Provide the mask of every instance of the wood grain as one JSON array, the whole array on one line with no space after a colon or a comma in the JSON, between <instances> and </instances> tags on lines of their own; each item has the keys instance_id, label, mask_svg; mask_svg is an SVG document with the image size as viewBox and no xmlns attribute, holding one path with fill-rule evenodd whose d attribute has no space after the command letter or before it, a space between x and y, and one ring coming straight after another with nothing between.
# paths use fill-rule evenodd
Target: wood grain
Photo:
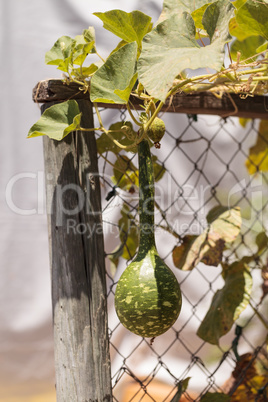
<instances>
[{"instance_id":1,"label":"wood grain","mask_svg":"<svg viewBox=\"0 0 268 402\"><path fill-rule=\"evenodd\" d=\"M69 134L65 139L59 142L52 140L45 136L43 140L44 150L49 238L51 270L54 335L57 402L63 402L112 401L111 380L107 318L105 269L101 209L100 188L97 161L97 152L94 134L85 134L81 132ZM83 116L82 121L83 127L93 127L92 107L89 101L79 100L79 106ZM42 107L43 111L53 103L49 103Z\"/></svg>"},{"instance_id":2,"label":"wood grain","mask_svg":"<svg viewBox=\"0 0 268 402\"><path fill-rule=\"evenodd\" d=\"M220 98L209 92L199 92L201 93L183 94L185 93L177 94L171 99L168 99L162 110L171 113L197 114L214 115L218 115L224 117L233 116L247 118L253 118L268 119L268 96L249 96L245 99L239 94L225 94ZM48 80L39 82L35 87L33 91L33 100L38 103L44 103L52 101L63 101L69 99L89 99L89 93L84 93L79 89L79 85L72 83L67 84L59 80ZM133 96L130 98L132 107L141 110L142 108L142 102L137 98ZM100 107L121 109L126 107L123 105L98 103Z\"/></svg>"}]
</instances>

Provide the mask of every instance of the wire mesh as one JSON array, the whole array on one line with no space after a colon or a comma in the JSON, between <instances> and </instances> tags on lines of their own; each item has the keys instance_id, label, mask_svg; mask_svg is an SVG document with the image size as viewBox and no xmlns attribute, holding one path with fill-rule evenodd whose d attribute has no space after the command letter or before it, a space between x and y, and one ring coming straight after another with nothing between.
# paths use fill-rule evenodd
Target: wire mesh
<instances>
[{"instance_id":1,"label":"wire mesh","mask_svg":"<svg viewBox=\"0 0 268 402\"><path fill-rule=\"evenodd\" d=\"M219 345L209 344L197 336L196 332L210 305L213 296L224 284L220 267L212 267L200 262L192 271L184 272L175 268L172 257L173 248L180 244L185 235L199 235L207 226L206 215L213 206L241 207L242 221L241 233L232 246L224 255L225 261L230 262L254 254L256 250L256 236L267 229L268 200L267 195L267 174L257 170L255 174L249 175L245 163L249 156L249 149L255 144L258 133L259 122L252 120L243 128L237 118L224 119L214 116L191 116L165 113L162 117L166 125L166 132L159 149L152 148L153 155L157 155L159 165L158 174L165 173L155 184L156 200L155 218L156 222L156 242L160 256L173 270L181 286L183 301L181 314L173 327L152 342L131 333L120 324L114 309L114 295L117 283L122 272L133 257L130 251L127 259L121 258L115 272L109 257L120 244L122 239L126 240L131 228L138 226L138 192L135 186L126 190L119 185L123 175L116 181L111 180L116 157L111 151L99 156L99 164L103 203L103 216L107 262L108 305L109 309L109 331L112 365L112 382L115 401L171 401L183 380L189 379L188 387L182 396L187 400L200 400L206 392L227 392L235 400L264 400L267 384L267 352L266 348L267 326L267 277L265 283L265 268L261 269L260 259L256 257L251 267L254 285L249 304L228 333L221 338ZM125 110L102 109L102 117L108 124L129 119ZM119 226L120 212L125 205L130 223L122 238ZM265 373L259 383L249 383L246 379L256 368ZM137 166L137 155L121 151L118 159L127 155L130 162Z\"/></svg>"}]
</instances>

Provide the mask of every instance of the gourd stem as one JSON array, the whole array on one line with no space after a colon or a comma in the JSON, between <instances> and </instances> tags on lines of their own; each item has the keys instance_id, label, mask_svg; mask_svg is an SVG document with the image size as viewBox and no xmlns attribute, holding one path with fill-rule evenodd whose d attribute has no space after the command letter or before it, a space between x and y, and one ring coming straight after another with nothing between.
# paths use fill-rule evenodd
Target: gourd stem
<instances>
[{"instance_id":1,"label":"gourd stem","mask_svg":"<svg viewBox=\"0 0 268 402\"><path fill-rule=\"evenodd\" d=\"M140 227L140 242L139 251L146 252L155 245L154 226L154 177L153 166L150 149L149 143L147 139L143 139L138 145L139 167L139 205Z\"/></svg>"}]
</instances>

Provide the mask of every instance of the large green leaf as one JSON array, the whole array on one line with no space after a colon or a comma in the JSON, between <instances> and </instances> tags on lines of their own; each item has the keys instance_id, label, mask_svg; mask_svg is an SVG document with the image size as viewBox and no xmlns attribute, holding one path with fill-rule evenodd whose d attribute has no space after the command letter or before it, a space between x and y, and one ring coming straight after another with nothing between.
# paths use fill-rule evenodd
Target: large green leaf
<instances>
[{"instance_id":1,"label":"large green leaf","mask_svg":"<svg viewBox=\"0 0 268 402\"><path fill-rule=\"evenodd\" d=\"M213 2L213 0L197 0L193 1L181 0L164 0L162 13L161 14L158 22L162 22L164 20L168 18L172 15L175 14L179 15L186 11L186 12L191 13L205 5Z\"/></svg>"},{"instance_id":2,"label":"large green leaf","mask_svg":"<svg viewBox=\"0 0 268 402\"><path fill-rule=\"evenodd\" d=\"M224 287L216 292L212 300L210 307L197 332L197 335L203 340L212 344L219 344L219 339L224 335L229 332L235 320L237 320L242 311L247 307L249 300L252 287L252 279L247 265L242 262L235 262L229 266L224 267L223 274L225 282Z\"/></svg>"},{"instance_id":3,"label":"large green leaf","mask_svg":"<svg viewBox=\"0 0 268 402\"><path fill-rule=\"evenodd\" d=\"M142 40L146 33L147 33L152 29L151 17L145 14L140 11L135 11L128 13L124 11L120 10L113 10L102 13L100 11L93 14L103 21L103 27L127 42L132 42L136 41L140 49Z\"/></svg>"},{"instance_id":4,"label":"large green leaf","mask_svg":"<svg viewBox=\"0 0 268 402\"><path fill-rule=\"evenodd\" d=\"M128 85L125 89L121 90L119 89L115 89L114 93L120 97L126 103L128 102L132 89L134 86L136 82L138 77L138 73L136 72L131 79Z\"/></svg>"},{"instance_id":5,"label":"large green leaf","mask_svg":"<svg viewBox=\"0 0 268 402\"><path fill-rule=\"evenodd\" d=\"M80 125L81 115L78 104L75 100L71 100L56 104L46 109L40 118L30 129L27 138L32 138L34 137L46 135L52 139L59 141L65 137L71 132L79 129Z\"/></svg>"},{"instance_id":6,"label":"large green leaf","mask_svg":"<svg viewBox=\"0 0 268 402\"><path fill-rule=\"evenodd\" d=\"M267 1L263 0L257 0L259 1L251 0L247 0L236 12L236 20L240 30L245 31L248 36L254 35L261 36L268 40L268 5Z\"/></svg>"},{"instance_id":7,"label":"large green leaf","mask_svg":"<svg viewBox=\"0 0 268 402\"><path fill-rule=\"evenodd\" d=\"M252 146L249 150L249 156L246 162L246 166L248 170L249 174L253 174L259 171L268 171L268 120L262 120L259 127L257 140L255 145Z\"/></svg>"},{"instance_id":8,"label":"large green leaf","mask_svg":"<svg viewBox=\"0 0 268 402\"><path fill-rule=\"evenodd\" d=\"M96 71L91 80L90 98L92 102L97 102L121 104L126 104L128 100L126 94L129 94L132 88L130 88L133 83L133 77L136 72L137 44L136 42L131 42L120 48L109 56L105 63ZM119 90L123 92L124 97L120 91L120 97L114 92Z\"/></svg>"},{"instance_id":9,"label":"large green leaf","mask_svg":"<svg viewBox=\"0 0 268 402\"><path fill-rule=\"evenodd\" d=\"M178 246L173 249L173 261L175 266L180 269L186 271L191 270L201 261L207 265L216 266L221 262L225 243L233 242L239 233L242 221L239 208L229 209L225 207L214 207L207 216L209 226L200 236L192 235L188 235L184 237L182 245Z\"/></svg>"},{"instance_id":10,"label":"large green leaf","mask_svg":"<svg viewBox=\"0 0 268 402\"><path fill-rule=\"evenodd\" d=\"M166 99L168 92L171 87L176 76L185 69L197 69L202 67L209 68L219 71L223 65L224 53L224 45L226 42L226 37L218 37L209 45L205 47L200 47L195 39L195 26L191 15L187 13L179 15L175 14L161 23L157 25L155 29L144 37L143 44L143 48L138 63L138 68L139 80L143 85L149 94L162 101Z\"/></svg>"},{"instance_id":11,"label":"large green leaf","mask_svg":"<svg viewBox=\"0 0 268 402\"><path fill-rule=\"evenodd\" d=\"M57 65L59 70L61 70L65 72L68 72L68 67L72 60L72 53L75 46L75 40L71 38L68 36L62 36L57 40L53 46L45 55L45 60L46 64L51 65Z\"/></svg>"}]
</instances>

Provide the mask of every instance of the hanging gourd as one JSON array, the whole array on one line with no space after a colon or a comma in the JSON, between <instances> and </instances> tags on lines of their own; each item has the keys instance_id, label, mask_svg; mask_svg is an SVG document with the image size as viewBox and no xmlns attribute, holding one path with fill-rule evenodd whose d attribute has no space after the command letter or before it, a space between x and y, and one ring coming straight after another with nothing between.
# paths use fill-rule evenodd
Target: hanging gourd
<instances>
[{"instance_id":1,"label":"hanging gourd","mask_svg":"<svg viewBox=\"0 0 268 402\"><path fill-rule=\"evenodd\" d=\"M115 308L120 321L128 330L140 336L153 338L160 335L165 332L174 324L178 317L181 309L181 293L179 284L174 274L159 256L155 245L154 224L154 176L153 167L149 143L146 137L138 145L139 167L139 198L140 236L138 253L134 260L130 263L121 276L117 285L115 295Z\"/></svg>"}]
</instances>

